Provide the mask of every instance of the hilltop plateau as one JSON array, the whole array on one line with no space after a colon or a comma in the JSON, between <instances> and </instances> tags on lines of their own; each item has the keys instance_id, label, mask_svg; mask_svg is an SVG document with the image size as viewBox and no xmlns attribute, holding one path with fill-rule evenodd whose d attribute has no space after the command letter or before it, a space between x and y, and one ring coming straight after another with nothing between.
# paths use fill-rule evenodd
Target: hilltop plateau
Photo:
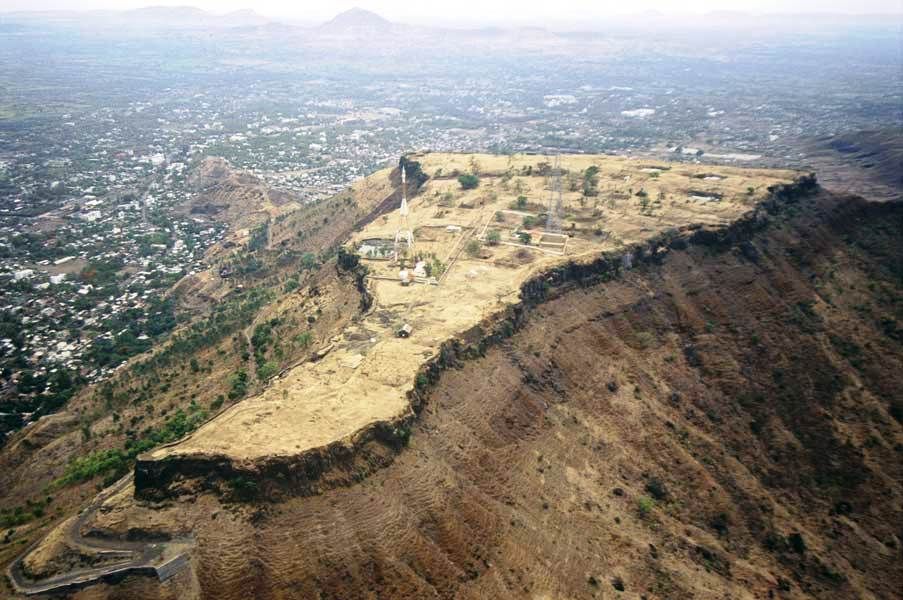
<instances>
[{"instance_id":1,"label":"hilltop plateau","mask_svg":"<svg viewBox=\"0 0 903 600\"><path fill-rule=\"evenodd\" d=\"M810 173L682 164L596 155L516 155L410 154L325 201L303 205L279 199L224 164L206 162L193 174L206 194L195 206L233 206L221 198L254 198L245 227L208 251L209 268L180 283L175 293L212 300L187 304L191 316L160 349L136 359L103 389L88 389L65 411L23 430L2 452L7 493L36 503L52 487L52 516L14 531L15 539L35 542L9 572L22 590L62 590L76 597L217 598L481 597L542 598L891 597L901 583L901 497L901 310L903 213L898 202L879 204L822 190ZM402 192L408 197L414 246L398 265L391 257ZM398 271L423 269L410 285L401 285ZM92 486L107 489L91 502Z\"/></svg>"}]
</instances>

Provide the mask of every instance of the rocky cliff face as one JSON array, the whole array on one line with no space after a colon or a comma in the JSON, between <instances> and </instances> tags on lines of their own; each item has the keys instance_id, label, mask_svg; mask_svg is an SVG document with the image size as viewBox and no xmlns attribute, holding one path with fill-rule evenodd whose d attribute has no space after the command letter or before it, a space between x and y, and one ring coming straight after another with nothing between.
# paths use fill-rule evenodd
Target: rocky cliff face
<instances>
[{"instance_id":1,"label":"rocky cliff face","mask_svg":"<svg viewBox=\"0 0 903 600\"><path fill-rule=\"evenodd\" d=\"M903 305L903 207L824 193L789 198L724 231L673 236L620 259L545 276L525 286L525 302L506 317L461 340L430 367L408 443L388 465L306 497L282 497L280 502L231 503L203 493L178 504L139 504L94 525L114 535L125 521L157 520L195 533L192 589L181 589L178 578L164 584L129 578L115 590L147 597L286 598L416 597L571 598L632 597L661 598L893 598L903 585L903 508L903 428ZM92 597L113 592L95 588Z\"/></svg>"}]
</instances>

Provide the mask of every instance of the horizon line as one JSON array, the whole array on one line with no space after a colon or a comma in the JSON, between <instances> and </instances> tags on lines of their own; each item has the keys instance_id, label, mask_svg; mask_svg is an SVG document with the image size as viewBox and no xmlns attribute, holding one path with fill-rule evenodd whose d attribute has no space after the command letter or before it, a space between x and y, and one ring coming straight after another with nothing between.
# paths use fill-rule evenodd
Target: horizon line
<instances>
[{"instance_id":1,"label":"horizon line","mask_svg":"<svg viewBox=\"0 0 903 600\"><path fill-rule=\"evenodd\" d=\"M594 20L614 18L660 16L665 17L707 17L720 16L785 17L797 15L835 17L868 17L903 16L903 5L899 11L877 11L871 12L799 10L793 11L773 11L761 12L742 10L675 11L654 9L641 10L630 12L616 12L590 17ZM0 7L0 15L30 15L70 13L79 14L106 13L116 13L123 14L150 9L193 9L212 16L221 17L243 12L266 18L283 18L300 19L301 15L282 13L263 13L250 6L242 7L223 12L213 11L190 4L150 4L131 8L54 8L30 10L6 10ZM422 22L427 21L447 22L452 21L475 23L482 21L469 19L447 19L432 17L413 17L412 21ZM503 20L496 18L486 19L482 22L515 22L536 19L550 20L549 16L537 16L521 19L515 17ZM332 14L336 16L356 10L378 15L389 20L383 13L355 6ZM574 18L558 18L553 21L572 21ZM311 18L305 20L314 21L320 20Z\"/></svg>"}]
</instances>

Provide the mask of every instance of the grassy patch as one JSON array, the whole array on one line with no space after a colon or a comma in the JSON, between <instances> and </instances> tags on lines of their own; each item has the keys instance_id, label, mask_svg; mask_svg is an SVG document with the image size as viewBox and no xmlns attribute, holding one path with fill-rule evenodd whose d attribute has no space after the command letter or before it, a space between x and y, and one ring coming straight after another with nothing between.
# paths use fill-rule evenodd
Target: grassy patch
<instances>
[{"instance_id":1,"label":"grassy patch","mask_svg":"<svg viewBox=\"0 0 903 600\"><path fill-rule=\"evenodd\" d=\"M655 506L655 501L651 498L647 496L641 496L637 502L637 507L640 514L644 518L650 515Z\"/></svg>"}]
</instances>

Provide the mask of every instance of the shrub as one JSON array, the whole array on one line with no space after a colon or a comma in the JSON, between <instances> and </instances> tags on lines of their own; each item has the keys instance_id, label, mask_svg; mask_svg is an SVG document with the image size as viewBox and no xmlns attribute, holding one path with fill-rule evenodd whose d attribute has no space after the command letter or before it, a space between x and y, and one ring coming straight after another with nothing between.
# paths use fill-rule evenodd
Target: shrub
<instances>
[{"instance_id":1,"label":"shrub","mask_svg":"<svg viewBox=\"0 0 903 600\"><path fill-rule=\"evenodd\" d=\"M283 289L285 293L289 293L293 292L298 289L299 285L299 281L295 278L289 278L285 283Z\"/></svg>"},{"instance_id":2,"label":"shrub","mask_svg":"<svg viewBox=\"0 0 903 600\"><path fill-rule=\"evenodd\" d=\"M662 501L667 497L668 493L667 489L664 483L656 477L652 477L645 485L645 490L656 500Z\"/></svg>"},{"instance_id":3,"label":"shrub","mask_svg":"<svg viewBox=\"0 0 903 600\"><path fill-rule=\"evenodd\" d=\"M407 446L409 443L411 435L411 430L409 426L401 426L399 427L393 428L393 433L403 446Z\"/></svg>"},{"instance_id":4,"label":"shrub","mask_svg":"<svg viewBox=\"0 0 903 600\"><path fill-rule=\"evenodd\" d=\"M493 246L498 245L501 241L501 233L497 230L493 229L488 232L486 238L488 243Z\"/></svg>"},{"instance_id":5,"label":"shrub","mask_svg":"<svg viewBox=\"0 0 903 600\"><path fill-rule=\"evenodd\" d=\"M48 496L44 499L39 499L35 501L27 500L24 506L17 506L13 508L6 508L0 509L0 527L5 528L17 527L34 519L41 519L46 513L46 509L52 501L52 497ZM11 532L7 532L7 540L11 536Z\"/></svg>"},{"instance_id":6,"label":"shrub","mask_svg":"<svg viewBox=\"0 0 903 600\"><path fill-rule=\"evenodd\" d=\"M248 252L255 252L264 248L267 244L269 236L269 222L264 222L251 231L251 234L247 246Z\"/></svg>"},{"instance_id":7,"label":"shrub","mask_svg":"<svg viewBox=\"0 0 903 600\"><path fill-rule=\"evenodd\" d=\"M245 395L247 391L248 377L247 372L242 369L232 375L229 380L230 386L230 390L228 394L229 398L233 400L237 399Z\"/></svg>"},{"instance_id":8,"label":"shrub","mask_svg":"<svg viewBox=\"0 0 903 600\"><path fill-rule=\"evenodd\" d=\"M794 532L787 537L787 541L791 549L798 554L802 554L806 552L807 548L804 539L800 533Z\"/></svg>"},{"instance_id":9,"label":"shrub","mask_svg":"<svg viewBox=\"0 0 903 600\"><path fill-rule=\"evenodd\" d=\"M644 349L648 349L653 346L655 339L653 335L649 332L639 332L636 337L639 343L640 348Z\"/></svg>"},{"instance_id":10,"label":"shrub","mask_svg":"<svg viewBox=\"0 0 903 600\"><path fill-rule=\"evenodd\" d=\"M532 236L527 232L518 232L518 237L521 243L526 245L530 244L532 240Z\"/></svg>"},{"instance_id":11,"label":"shrub","mask_svg":"<svg viewBox=\"0 0 903 600\"><path fill-rule=\"evenodd\" d=\"M238 500L248 500L252 498L256 495L258 488L257 483L254 481L241 476L238 476L228 481L228 484L231 489L233 497Z\"/></svg>"},{"instance_id":12,"label":"shrub","mask_svg":"<svg viewBox=\"0 0 903 600\"><path fill-rule=\"evenodd\" d=\"M583 189L583 195L589 197L598 195L598 178L599 168L596 166L590 166L585 171L582 185Z\"/></svg>"},{"instance_id":13,"label":"shrub","mask_svg":"<svg viewBox=\"0 0 903 600\"><path fill-rule=\"evenodd\" d=\"M344 271L348 272L352 271L358 267L361 261L356 253L347 251L345 248L339 248L337 255L337 263L339 268Z\"/></svg>"},{"instance_id":14,"label":"shrub","mask_svg":"<svg viewBox=\"0 0 903 600\"><path fill-rule=\"evenodd\" d=\"M262 366L258 368L257 374L258 380L265 381L270 379L278 373L279 369L278 365L271 361L266 361Z\"/></svg>"},{"instance_id":15,"label":"shrub","mask_svg":"<svg viewBox=\"0 0 903 600\"><path fill-rule=\"evenodd\" d=\"M458 177L458 181L462 189L466 190L473 189L477 188L479 184L480 179L476 175L468 174L463 174Z\"/></svg>"},{"instance_id":16,"label":"shrub","mask_svg":"<svg viewBox=\"0 0 903 600\"><path fill-rule=\"evenodd\" d=\"M465 250L470 257L476 257L480 252L482 247L480 241L475 239L471 239L466 245Z\"/></svg>"},{"instance_id":17,"label":"shrub","mask_svg":"<svg viewBox=\"0 0 903 600\"><path fill-rule=\"evenodd\" d=\"M124 469L126 460L125 454L119 449L110 449L108 450L96 451L84 456L75 458L68 464L64 474L60 479L56 480L57 485L63 485L80 482L110 471L118 472Z\"/></svg>"},{"instance_id":18,"label":"shrub","mask_svg":"<svg viewBox=\"0 0 903 600\"><path fill-rule=\"evenodd\" d=\"M729 520L726 513L719 513L712 518L709 522L710 527L716 531L719 536L725 536L729 531Z\"/></svg>"},{"instance_id":19,"label":"shrub","mask_svg":"<svg viewBox=\"0 0 903 600\"><path fill-rule=\"evenodd\" d=\"M295 341L300 347L304 348L308 347L312 342L312 334L309 332L304 332L299 334L295 337Z\"/></svg>"},{"instance_id":20,"label":"shrub","mask_svg":"<svg viewBox=\"0 0 903 600\"><path fill-rule=\"evenodd\" d=\"M311 270L317 267L317 259L316 255L310 252L304 253L301 258L301 270Z\"/></svg>"},{"instance_id":21,"label":"shrub","mask_svg":"<svg viewBox=\"0 0 903 600\"><path fill-rule=\"evenodd\" d=\"M653 499L646 496L643 496L638 499L638 509L641 516L645 517L649 515L653 509L655 505L655 503Z\"/></svg>"}]
</instances>

